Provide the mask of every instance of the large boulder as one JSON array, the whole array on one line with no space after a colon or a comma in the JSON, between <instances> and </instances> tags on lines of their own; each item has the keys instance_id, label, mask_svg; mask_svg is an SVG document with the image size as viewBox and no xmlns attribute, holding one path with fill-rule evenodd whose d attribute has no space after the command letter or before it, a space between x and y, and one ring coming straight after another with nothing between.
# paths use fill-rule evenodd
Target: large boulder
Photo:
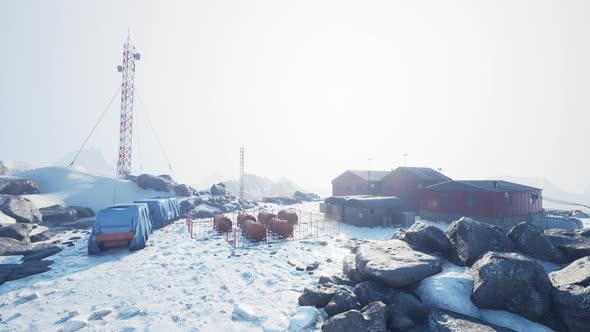
<instances>
[{"instance_id":1,"label":"large boulder","mask_svg":"<svg viewBox=\"0 0 590 332\"><path fill-rule=\"evenodd\" d=\"M87 207L75 206L71 206L68 208L75 210L78 216L78 218L89 218L97 216L93 209Z\"/></svg>"},{"instance_id":2,"label":"large boulder","mask_svg":"<svg viewBox=\"0 0 590 332\"><path fill-rule=\"evenodd\" d=\"M28 224L21 224L17 223L17 224L0 225L0 237L16 239L16 240L21 241L30 242L29 235L31 228Z\"/></svg>"},{"instance_id":3,"label":"large boulder","mask_svg":"<svg viewBox=\"0 0 590 332\"><path fill-rule=\"evenodd\" d=\"M545 230L545 233L556 245L560 249L564 252L570 262L586 256L590 255L590 229L578 229L574 230L556 229Z\"/></svg>"},{"instance_id":4,"label":"large boulder","mask_svg":"<svg viewBox=\"0 0 590 332\"><path fill-rule=\"evenodd\" d=\"M570 331L587 331L590 326L590 255L577 260L561 270L550 273L549 277L554 287L553 291L552 300L553 306L562 320L566 324Z\"/></svg>"},{"instance_id":5,"label":"large boulder","mask_svg":"<svg viewBox=\"0 0 590 332\"><path fill-rule=\"evenodd\" d=\"M336 292L336 288L320 285L316 285L318 286L306 287L304 290L303 294L299 297L298 302L300 306L314 306L318 308L322 308L326 306L330 301Z\"/></svg>"},{"instance_id":6,"label":"large boulder","mask_svg":"<svg viewBox=\"0 0 590 332\"><path fill-rule=\"evenodd\" d=\"M31 201L25 198L19 196L5 195L0 195L0 211L4 214L15 219L18 223L41 223L42 219L42 215L39 211Z\"/></svg>"},{"instance_id":7,"label":"large boulder","mask_svg":"<svg viewBox=\"0 0 590 332\"><path fill-rule=\"evenodd\" d=\"M191 187L185 184L178 184L174 186L174 191L176 195L176 196L187 197L194 195L194 194L196 191Z\"/></svg>"},{"instance_id":8,"label":"large boulder","mask_svg":"<svg viewBox=\"0 0 590 332\"><path fill-rule=\"evenodd\" d=\"M180 202L180 208L179 206L181 216L184 216L195 208L195 205L193 200L188 199Z\"/></svg>"},{"instance_id":9,"label":"large boulder","mask_svg":"<svg viewBox=\"0 0 590 332\"><path fill-rule=\"evenodd\" d=\"M225 184L221 183L220 183L212 185L210 191L211 195L218 196L223 196L227 195L227 190L226 192Z\"/></svg>"},{"instance_id":10,"label":"large boulder","mask_svg":"<svg viewBox=\"0 0 590 332\"><path fill-rule=\"evenodd\" d=\"M378 281L393 287L402 287L415 284L427 277L433 275L442 271L441 259L412 249L407 243L399 240L389 240L385 241L374 241L359 246L355 259L356 267L362 275L369 279Z\"/></svg>"},{"instance_id":11,"label":"large boulder","mask_svg":"<svg viewBox=\"0 0 590 332\"><path fill-rule=\"evenodd\" d=\"M443 332L469 332L473 331L480 332L509 332L514 330L489 324L473 318L457 313L440 309L432 309L428 318L428 326L430 331Z\"/></svg>"},{"instance_id":12,"label":"large boulder","mask_svg":"<svg viewBox=\"0 0 590 332\"><path fill-rule=\"evenodd\" d=\"M76 210L72 208L67 208L62 205L55 205L39 209L42 215L42 220L45 222L65 222L74 221L78 219L78 214Z\"/></svg>"},{"instance_id":13,"label":"large boulder","mask_svg":"<svg viewBox=\"0 0 590 332\"><path fill-rule=\"evenodd\" d=\"M350 255L346 255L343 259L343 273L345 277L346 277L354 283L358 283L364 281L364 277L361 273L356 267L355 259L355 255L353 254L348 254Z\"/></svg>"},{"instance_id":14,"label":"large boulder","mask_svg":"<svg viewBox=\"0 0 590 332\"><path fill-rule=\"evenodd\" d=\"M405 233L404 240L415 248L421 251L445 253L449 251L452 247L450 242L446 235L440 228L417 221Z\"/></svg>"},{"instance_id":15,"label":"large boulder","mask_svg":"<svg viewBox=\"0 0 590 332\"><path fill-rule=\"evenodd\" d=\"M366 305L372 302L379 301L389 306L388 315L392 331L405 331L419 325L425 321L428 315L429 310L415 295L391 288L389 288L375 282L370 281L360 283L354 287L353 291L361 305Z\"/></svg>"},{"instance_id":16,"label":"large boulder","mask_svg":"<svg viewBox=\"0 0 590 332\"><path fill-rule=\"evenodd\" d=\"M533 260L516 253L510 253L488 252L471 267L474 275L474 288L471 298L474 304L480 308L486 309L505 310L538 322L549 308L551 296L552 285L542 266Z\"/></svg>"},{"instance_id":17,"label":"large boulder","mask_svg":"<svg viewBox=\"0 0 590 332\"><path fill-rule=\"evenodd\" d=\"M50 256L52 256L62 251L63 249L57 246L38 246L29 251L25 253L21 260L25 262L30 261L38 261Z\"/></svg>"},{"instance_id":18,"label":"large boulder","mask_svg":"<svg viewBox=\"0 0 590 332\"><path fill-rule=\"evenodd\" d=\"M446 233L454 249L450 258L456 264L463 266L470 266L485 253L489 251L510 252L514 250L511 240L506 236L501 228L469 218L464 217L459 220L453 222L449 227Z\"/></svg>"},{"instance_id":19,"label":"large boulder","mask_svg":"<svg viewBox=\"0 0 590 332\"><path fill-rule=\"evenodd\" d=\"M143 189L151 189L157 191L169 192L173 190L174 183L170 181L164 177L160 177L148 174L140 174L134 181L139 187Z\"/></svg>"},{"instance_id":20,"label":"large boulder","mask_svg":"<svg viewBox=\"0 0 590 332\"><path fill-rule=\"evenodd\" d=\"M34 243L43 241L47 241L51 239L55 236L64 233L64 231L54 230L45 230L45 231L35 234L30 235L30 239L31 243Z\"/></svg>"},{"instance_id":21,"label":"large boulder","mask_svg":"<svg viewBox=\"0 0 590 332\"><path fill-rule=\"evenodd\" d=\"M39 190L38 186L36 182L30 179L23 178L10 176L0 176L0 194L15 195L21 195L38 194Z\"/></svg>"},{"instance_id":22,"label":"large boulder","mask_svg":"<svg viewBox=\"0 0 590 332\"><path fill-rule=\"evenodd\" d=\"M18 255L22 255L31 250L31 245L29 242L21 241L11 238L0 238L0 256Z\"/></svg>"},{"instance_id":23,"label":"large boulder","mask_svg":"<svg viewBox=\"0 0 590 332\"><path fill-rule=\"evenodd\" d=\"M381 332L387 331L387 306L381 302L374 302L364 307L361 311L355 310L350 310L334 316L326 321L322 328L322 331L329 332L356 332L360 331Z\"/></svg>"},{"instance_id":24,"label":"large boulder","mask_svg":"<svg viewBox=\"0 0 590 332\"><path fill-rule=\"evenodd\" d=\"M349 310L358 309L362 308L356 296L350 289L346 288L342 288L337 290L332 298L328 304L324 308L329 317L348 311Z\"/></svg>"},{"instance_id":25,"label":"large boulder","mask_svg":"<svg viewBox=\"0 0 590 332\"><path fill-rule=\"evenodd\" d=\"M550 238L546 236L543 230L539 227L527 222L522 222L513 227L509 232L508 236L513 242L517 250L529 256L541 260L561 264L566 262L567 260L564 254L555 244Z\"/></svg>"}]
</instances>

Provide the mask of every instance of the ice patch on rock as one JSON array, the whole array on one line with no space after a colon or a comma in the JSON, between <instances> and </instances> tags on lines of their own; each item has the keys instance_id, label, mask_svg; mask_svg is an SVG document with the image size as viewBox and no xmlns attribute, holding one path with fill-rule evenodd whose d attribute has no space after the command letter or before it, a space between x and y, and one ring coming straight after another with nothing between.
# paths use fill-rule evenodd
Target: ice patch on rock
<instances>
[{"instance_id":1,"label":"ice patch on rock","mask_svg":"<svg viewBox=\"0 0 590 332\"><path fill-rule=\"evenodd\" d=\"M70 320L65 323L63 328L62 331L65 332L71 332L79 330L83 328L87 325L87 322L79 320Z\"/></svg>"},{"instance_id":2,"label":"ice patch on rock","mask_svg":"<svg viewBox=\"0 0 590 332\"><path fill-rule=\"evenodd\" d=\"M237 304L236 306L235 304L232 314L232 319L235 320L240 320L254 322L259 320L254 310L254 309L249 306L242 304Z\"/></svg>"},{"instance_id":3,"label":"ice patch on rock","mask_svg":"<svg viewBox=\"0 0 590 332\"><path fill-rule=\"evenodd\" d=\"M318 320L319 316L319 312L315 307L307 306L303 306L298 308L294 315L291 318L288 331L292 331L292 332L305 330L310 328L314 326Z\"/></svg>"},{"instance_id":4,"label":"ice patch on rock","mask_svg":"<svg viewBox=\"0 0 590 332\"><path fill-rule=\"evenodd\" d=\"M138 307L136 306L131 306L125 308L120 311L117 317L119 319L128 319L138 315L143 311Z\"/></svg>"}]
</instances>

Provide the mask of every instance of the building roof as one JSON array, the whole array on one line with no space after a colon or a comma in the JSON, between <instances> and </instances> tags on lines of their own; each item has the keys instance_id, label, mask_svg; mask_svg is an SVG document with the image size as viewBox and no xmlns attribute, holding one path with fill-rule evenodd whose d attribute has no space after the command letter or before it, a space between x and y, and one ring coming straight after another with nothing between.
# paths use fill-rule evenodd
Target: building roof
<instances>
[{"instance_id":1,"label":"building roof","mask_svg":"<svg viewBox=\"0 0 590 332\"><path fill-rule=\"evenodd\" d=\"M330 197L325 200L325 203L329 204L338 205L344 205L352 207L372 208L389 208L402 209L406 207L406 206L402 199L392 196L385 197L375 196L365 196L359 195L357 196L336 196Z\"/></svg>"},{"instance_id":2,"label":"building roof","mask_svg":"<svg viewBox=\"0 0 590 332\"><path fill-rule=\"evenodd\" d=\"M411 173L417 177L423 180L428 181L437 181L442 182L452 180L452 179L435 170L431 168L425 167L398 167L395 171L406 171Z\"/></svg>"},{"instance_id":3,"label":"building roof","mask_svg":"<svg viewBox=\"0 0 590 332\"><path fill-rule=\"evenodd\" d=\"M424 190L431 191L477 191L500 192L524 192L537 191L541 189L501 180L463 180L461 181L448 181L426 187Z\"/></svg>"},{"instance_id":4,"label":"building roof","mask_svg":"<svg viewBox=\"0 0 590 332\"><path fill-rule=\"evenodd\" d=\"M347 170L350 172L358 176L367 181L369 181L369 173L370 175L370 179L372 182L375 181L381 181L384 177L390 173L392 172L390 171L366 170Z\"/></svg>"}]
</instances>

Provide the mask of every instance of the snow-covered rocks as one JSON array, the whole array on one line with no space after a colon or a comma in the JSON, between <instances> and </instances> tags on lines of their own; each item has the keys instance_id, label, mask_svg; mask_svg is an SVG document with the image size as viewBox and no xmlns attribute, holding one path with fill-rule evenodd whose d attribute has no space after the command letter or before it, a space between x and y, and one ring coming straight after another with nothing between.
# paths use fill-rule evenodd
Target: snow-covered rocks
<instances>
[{"instance_id":1,"label":"snow-covered rocks","mask_svg":"<svg viewBox=\"0 0 590 332\"><path fill-rule=\"evenodd\" d=\"M404 239L405 241L417 249L426 252L432 252L447 253L451 248L451 244L445 233L440 228L417 221L405 232Z\"/></svg>"},{"instance_id":2,"label":"snow-covered rocks","mask_svg":"<svg viewBox=\"0 0 590 332\"><path fill-rule=\"evenodd\" d=\"M355 310L350 310L332 317L326 321L322 328L323 331L328 332L346 332L369 331L387 331L387 306L381 302L373 302L365 306L361 311Z\"/></svg>"},{"instance_id":3,"label":"snow-covered rocks","mask_svg":"<svg viewBox=\"0 0 590 332\"><path fill-rule=\"evenodd\" d=\"M14 218L16 222L23 223L40 223L42 220L42 215L33 203L29 200L23 197L18 196L6 195L0 195L0 212L10 217Z\"/></svg>"},{"instance_id":4,"label":"snow-covered rocks","mask_svg":"<svg viewBox=\"0 0 590 332\"><path fill-rule=\"evenodd\" d=\"M325 310L329 317L354 309L360 309L361 307L356 295L350 289L342 287L344 288L338 289L330 301L325 307Z\"/></svg>"},{"instance_id":5,"label":"snow-covered rocks","mask_svg":"<svg viewBox=\"0 0 590 332\"><path fill-rule=\"evenodd\" d=\"M376 241L367 243L360 246L357 250L355 261L356 267L366 279L375 280L382 282L390 286L397 287L403 287L415 284L427 277L433 275L442 271L441 263L441 259L424 253L413 250L407 243L399 240L389 240L387 241Z\"/></svg>"},{"instance_id":6,"label":"snow-covered rocks","mask_svg":"<svg viewBox=\"0 0 590 332\"><path fill-rule=\"evenodd\" d=\"M41 212L43 221L46 222L61 222L74 221L78 219L78 215L77 210L71 208L67 208L60 204L38 209Z\"/></svg>"},{"instance_id":7,"label":"snow-covered rocks","mask_svg":"<svg viewBox=\"0 0 590 332\"><path fill-rule=\"evenodd\" d=\"M88 319L90 321L94 320L98 320L102 319L112 313L113 310L111 309L98 309L100 310L96 310L91 313Z\"/></svg>"},{"instance_id":8,"label":"snow-covered rocks","mask_svg":"<svg viewBox=\"0 0 590 332\"><path fill-rule=\"evenodd\" d=\"M517 250L533 258L555 263L560 264L566 262L566 257L550 238L545 235L543 229L528 222L522 222L513 227L509 232L508 236L513 242Z\"/></svg>"},{"instance_id":9,"label":"snow-covered rocks","mask_svg":"<svg viewBox=\"0 0 590 332\"><path fill-rule=\"evenodd\" d=\"M0 256L21 255L25 252L31 249L31 244L28 242L21 241L11 238L0 237Z\"/></svg>"},{"instance_id":10,"label":"snow-covered rocks","mask_svg":"<svg viewBox=\"0 0 590 332\"><path fill-rule=\"evenodd\" d=\"M298 300L300 306L314 306L318 308L322 308L326 306L330 301L336 292L336 288L328 286L318 285L316 286L306 287L301 295Z\"/></svg>"},{"instance_id":11,"label":"snow-covered rocks","mask_svg":"<svg viewBox=\"0 0 590 332\"><path fill-rule=\"evenodd\" d=\"M21 177L5 176L0 175L0 194L15 195L22 195L39 194L39 188L36 182L30 179L22 178Z\"/></svg>"},{"instance_id":12,"label":"snow-covered rocks","mask_svg":"<svg viewBox=\"0 0 590 332\"><path fill-rule=\"evenodd\" d=\"M138 315L142 313L142 309L137 306L128 306L130 307L126 307L119 311L118 315L117 316L118 319L129 319Z\"/></svg>"},{"instance_id":13,"label":"snow-covered rocks","mask_svg":"<svg viewBox=\"0 0 590 332\"><path fill-rule=\"evenodd\" d=\"M210 188L211 195L218 196L223 196L227 195L225 184L221 183L216 184L212 185L211 190Z\"/></svg>"},{"instance_id":14,"label":"snow-covered rocks","mask_svg":"<svg viewBox=\"0 0 590 332\"><path fill-rule=\"evenodd\" d=\"M516 253L508 253L488 252L472 266L472 270L474 274L474 286L472 297L474 304L481 308L488 309L505 310L517 314L534 321L540 320L545 312L549 309L552 284L541 266L534 261Z\"/></svg>"},{"instance_id":15,"label":"snow-covered rocks","mask_svg":"<svg viewBox=\"0 0 590 332\"><path fill-rule=\"evenodd\" d=\"M506 236L501 228L465 217L453 222L449 227L446 233L454 249L453 255L449 258L456 264L465 266L470 266L485 253L489 251L508 252L513 251L513 245L510 239Z\"/></svg>"},{"instance_id":16,"label":"snow-covered rocks","mask_svg":"<svg viewBox=\"0 0 590 332\"><path fill-rule=\"evenodd\" d=\"M242 320L251 322L255 322L260 320L260 319L256 314L253 308L247 305L242 304L238 304L234 306L232 313L232 319L235 320Z\"/></svg>"},{"instance_id":17,"label":"snow-covered rocks","mask_svg":"<svg viewBox=\"0 0 590 332\"><path fill-rule=\"evenodd\" d=\"M175 184L169 179L162 177L152 175L148 174L142 174L134 178L130 179L135 182L140 188L145 189L151 189L156 191L169 192L173 190Z\"/></svg>"},{"instance_id":18,"label":"snow-covered rocks","mask_svg":"<svg viewBox=\"0 0 590 332\"><path fill-rule=\"evenodd\" d=\"M23 291L16 296L16 302L20 304L35 300L35 299L39 298L39 294L36 292L31 292Z\"/></svg>"},{"instance_id":19,"label":"snow-covered rocks","mask_svg":"<svg viewBox=\"0 0 590 332\"><path fill-rule=\"evenodd\" d=\"M69 320L67 321L66 321L62 329L63 332L72 332L77 331L87 326L88 322L81 320Z\"/></svg>"},{"instance_id":20,"label":"snow-covered rocks","mask_svg":"<svg viewBox=\"0 0 590 332\"><path fill-rule=\"evenodd\" d=\"M29 242L29 234L31 229L30 225L26 224L22 224L18 223L19 224L12 224L4 225L0 224L0 237L7 238L11 238L16 240L21 241Z\"/></svg>"},{"instance_id":21,"label":"snow-covered rocks","mask_svg":"<svg viewBox=\"0 0 590 332\"><path fill-rule=\"evenodd\" d=\"M509 332L514 330L485 323L476 319L453 312L439 309L432 309L428 318L428 326L431 331L444 332L466 332L470 331L485 332Z\"/></svg>"},{"instance_id":22,"label":"snow-covered rocks","mask_svg":"<svg viewBox=\"0 0 590 332\"><path fill-rule=\"evenodd\" d=\"M577 260L561 270L550 273L549 277L554 287L553 289L552 302L559 316L571 331L580 331L587 330L590 325L590 255Z\"/></svg>"},{"instance_id":23,"label":"snow-covered rocks","mask_svg":"<svg viewBox=\"0 0 590 332\"><path fill-rule=\"evenodd\" d=\"M570 262L586 256L590 255L590 229L578 229L574 230L554 229L545 230L545 234L564 252Z\"/></svg>"},{"instance_id":24,"label":"snow-covered rocks","mask_svg":"<svg viewBox=\"0 0 590 332\"><path fill-rule=\"evenodd\" d=\"M393 329L402 331L407 330L422 323L426 318L428 314L428 309L415 295L399 290L387 287L376 282L369 281L360 283L354 287L354 293L362 306L377 301L385 303L389 308L388 312L389 320Z\"/></svg>"}]
</instances>

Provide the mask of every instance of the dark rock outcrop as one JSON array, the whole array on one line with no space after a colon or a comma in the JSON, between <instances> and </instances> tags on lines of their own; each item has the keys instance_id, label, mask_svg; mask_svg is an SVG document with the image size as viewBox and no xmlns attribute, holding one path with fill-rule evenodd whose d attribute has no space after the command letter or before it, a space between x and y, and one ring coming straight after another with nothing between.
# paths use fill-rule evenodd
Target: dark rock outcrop
<instances>
[{"instance_id":1,"label":"dark rock outcrop","mask_svg":"<svg viewBox=\"0 0 590 332\"><path fill-rule=\"evenodd\" d=\"M546 236L543 230L539 227L527 222L522 222L513 227L509 232L508 236L513 242L517 250L529 256L541 260L561 264L567 261L565 256L562 252L549 237Z\"/></svg>"},{"instance_id":2,"label":"dark rock outcrop","mask_svg":"<svg viewBox=\"0 0 590 332\"><path fill-rule=\"evenodd\" d=\"M547 235L567 257L570 262L586 256L590 255L590 229L578 229L574 230L556 229L545 230L545 235Z\"/></svg>"},{"instance_id":3,"label":"dark rock outcrop","mask_svg":"<svg viewBox=\"0 0 590 332\"><path fill-rule=\"evenodd\" d=\"M55 205L39 209L42 215L43 222L65 222L74 221L78 219L78 214L76 210L72 208L67 208L62 205Z\"/></svg>"},{"instance_id":4,"label":"dark rock outcrop","mask_svg":"<svg viewBox=\"0 0 590 332\"><path fill-rule=\"evenodd\" d=\"M175 184L166 178L156 176L148 174L142 174L137 177L134 181L140 188L145 189L149 189L157 191L169 192L172 191Z\"/></svg>"},{"instance_id":5,"label":"dark rock outcrop","mask_svg":"<svg viewBox=\"0 0 590 332\"><path fill-rule=\"evenodd\" d=\"M553 285L552 303L557 313L571 331L587 331L590 326L590 255L577 260L561 270L550 273L549 277Z\"/></svg>"},{"instance_id":6,"label":"dark rock outcrop","mask_svg":"<svg viewBox=\"0 0 590 332\"><path fill-rule=\"evenodd\" d=\"M428 317L428 326L430 331L443 332L469 332L473 331L480 332L510 332L514 330L489 324L473 318L457 313L440 309L432 309Z\"/></svg>"},{"instance_id":7,"label":"dark rock outcrop","mask_svg":"<svg viewBox=\"0 0 590 332\"><path fill-rule=\"evenodd\" d=\"M64 250L60 247L56 246L41 246L39 247L33 248L32 250L28 252L23 256L21 260L25 262L30 261L38 261L44 259L44 258L52 256Z\"/></svg>"},{"instance_id":8,"label":"dark rock outcrop","mask_svg":"<svg viewBox=\"0 0 590 332\"><path fill-rule=\"evenodd\" d=\"M218 196L223 196L227 195L225 184L221 183L220 183L212 185L210 191L211 195Z\"/></svg>"},{"instance_id":9,"label":"dark rock outcrop","mask_svg":"<svg viewBox=\"0 0 590 332\"><path fill-rule=\"evenodd\" d=\"M322 285L327 285L331 284L335 285L354 286L356 285L356 283L348 278L349 277L331 276L321 276L318 283Z\"/></svg>"},{"instance_id":10,"label":"dark rock outcrop","mask_svg":"<svg viewBox=\"0 0 590 332\"><path fill-rule=\"evenodd\" d=\"M78 216L78 218L89 218L97 216L93 209L87 207L75 206L70 206L71 209L75 210Z\"/></svg>"},{"instance_id":11,"label":"dark rock outcrop","mask_svg":"<svg viewBox=\"0 0 590 332\"><path fill-rule=\"evenodd\" d=\"M47 261L28 261L21 264L0 264L0 285L5 282L22 278L29 276L46 272L52 268L48 267L54 262L49 260Z\"/></svg>"},{"instance_id":12,"label":"dark rock outcrop","mask_svg":"<svg viewBox=\"0 0 590 332\"><path fill-rule=\"evenodd\" d=\"M552 285L547 275L539 264L533 260L516 253L510 253L488 252L472 266L474 277L474 287L471 299L476 306L485 309L505 310L538 322L549 308L551 296Z\"/></svg>"},{"instance_id":13,"label":"dark rock outcrop","mask_svg":"<svg viewBox=\"0 0 590 332\"><path fill-rule=\"evenodd\" d=\"M404 240L415 248L422 251L429 252L447 253L452 247L450 241L441 229L431 225L427 225L419 221L413 224L405 233Z\"/></svg>"},{"instance_id":14,"label":"dark rock outcrop","mask_svg":"<svg viewBox=\"0 0 590 332\"><path fill-rule=\"evenodd\" d=\"M470 266L484 254L489 251L510 252L514 250L511 240L506 236L501 228L473 220L465 217L452 223L446 233L454 249L450 258L455 264L463 266Z\"/></svg>"},{"instance_id":15,"label":"dark rock outcrop","mask_svg":"<svg viewBox=\"0 0 590 332\"><path fill-rule=\"evenodd\" d=\"M20 223L41 223L42 219L42 215L39 211L31 201L25 198L18 196L4 195L0 195L0 211L6 215L13 218Z\"/></svg>"},{"instance_id":16,"label":"dark rock outcrop","mask_svg":"<svg viewBox=\"0 0 590 332\"><path fill-rule=\"evenodd\" d=\"M23 178L10 176L0 176L0 194L15 195L23 195L38 194L39 190L38 186L36 182L30 179Z\"/></svg>"},{"instance_id":17,"label":"dark rock outcrop","mask_svg":"<svg viewBox=\"0 0 590 332\"><path fill-rule=\"evenodd\" d=\"M174 186L174 191L176 195L176 196L187 197L194 195L195 192L196 194L196 190L193 188L185 184L178 184Z\"/></svg>"},{"instance_id":18,"label":"dark rock outcrop","mask_svg":"<svg viewBox=\"0 0 590 332\"><path fill-rule=\"evenodd\" d=\"M0 225L0 237L11 238L16 240L21 241L29 242L29 235L31 228L29 224L22 224L16 223L14 224Z\"/></svg>"},{"instance_id":19,"label":"dark rock outcrop","mask_svg":"<svg viewBox=\"0 0 590 332\"><path fill-rule=\"evenodd\" d=\"M442 271L441 259L412 249L407 243L399 240L389 240L387 241L374 241L359 246L355 259L356 267L366 279L378 281L393 287L403 287L418 283L425 278L438 273Z\"/></svg>"},{"instance_id":20,"label":"dark rock outcrop","mask_svg":"<svg viewBox=\"0 0 590 332\"><path fill-rule=\"evenodd\" d=\"M293 198L298 199L302 201L306 201L310 202L313 201L317 201L321 199L319 196L319 195L312 193L304 193L300 191L296 191L293 195Z\"/></svg>"},{"instance_id":21,"label":"dark rock outcrop","mask_svg":"<svg viewBox=\"0 0 590 332\"><path fill-rule=\"evenodd\" d=\"M361 311L355 310L350 310L334 316L326 321L322 329L324 332L356 332L360 331L383 332L387 331L387 309L386 305L381 302L374 302L364 307Z\"/></svg>"},{"instance_id":22,"label":"dark rock outcrop","mask_svg":"<svg viewBox=\"0 0 590 332\"><path fill-rule=\"evenodd\" d=\"M304 306L314 306L318 308L324 308L330 301L336 292L336 288L319 285L318 286L306 287L302 295L298 298L299 305Z\"/></svg>"},{"instance_id":23,"label":"dark rock outcrop","mask_svg":"<svg viewBox=\"0 0 590 332\"><path fill-rule=\"evenodd\" d=\"M356 296L350 289L346 288L342 288L337 290L332 298L329 303L325 306L325 310L329 317L348 311L349 310L358 309L362 308Z\"/></svg>"},{"instance_id":24,"label":"dark rock outcrop","mask_svg":"<svg viewBox=\"0 0 590 332\"><path fill-rule=\"evenodd\" d=\"M368 281L360 283L354 287L353 291L362 306L375 301L379 301L388 305L388 315L390 324L390 328L394 331L403 331L408 330L423 323L427 318L429 310L415 295L398 290L386 287L375 282Z\"/></svg>"},{"instance_id":25,"label":"dark rock outcrop","mask_svg":"<svg viewBox=\"0 0 590 332\"><path fill-rule=\"evenodd\" d=\"M56 235L58 235L64 233L64 231L52 230L47 230L40 233L30 235L30 240L32 243L49 240Z\"/></svg>"}]
</instances>

